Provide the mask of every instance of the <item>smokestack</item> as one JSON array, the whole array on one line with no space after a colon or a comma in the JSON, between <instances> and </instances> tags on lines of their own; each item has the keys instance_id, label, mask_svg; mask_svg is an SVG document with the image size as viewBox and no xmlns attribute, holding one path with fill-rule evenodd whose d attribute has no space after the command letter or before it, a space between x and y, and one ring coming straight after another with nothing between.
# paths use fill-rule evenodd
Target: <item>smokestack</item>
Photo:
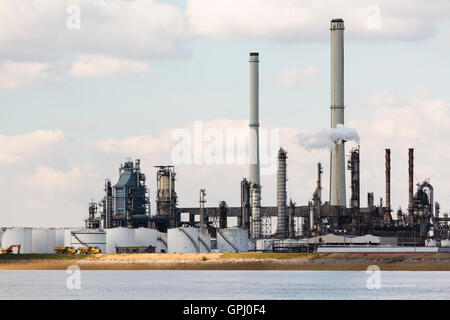
<instances>
[{"instance_id":1,"label":"smokestack","mask_svg":"<svg viewBox=\"0 0 450 320\"><path fill-rule=\"evenodd\" d=\"M391 207L390 196L391 196L390 189L390 180L391 166L391 162L390 153L391 155L390 149L385 149L385 182L386 202L386 208L389 212L391 211Z\"/></svg>"},{"instance_id":2,"label":"smokestack","mask_svg":"<svg viewBox=\"0 0 450 320\"><path fill-rule=\"evenodd\" d=\"M206 228L205 219L204 207L206 202L206 194L205 189L201 189L200 192L199 204L200 208L199 212L200 218L200 228L201 232L205 232Z\"/></svg>"},{"instance_id":3,"label":"smokestack","mask_svg":"<svg viewBox=\"0 0 450 320\"><path fill-rule=\"evenodd\" d=\"M250 150L249 181L252 186L253 183L260 184L260 173L259 150L259 53L253 52L250 55L250 121L249 125L250 129Z\"/></svg>"},{"instance_id":4,"label":"smokestack","mask_svg":"<svg viewBox=\"0 0 450 320\"><path fill-rule=\"evenodd\" d=\"M390 184L391 166L390 149L385 149L385 182L386 202L386 211L384 217L384 222L388 222L392 221L391 210L391 203L390 198L391 194L390 189Z\"/></svg>"},{"instance_id":5,"label":"smokestack","mask_svg":"<svg viewBox=\"0 0 450 320\"><path fill-rule=\"evenodd\" d=\"M344 21L341 19L333 19L331 22L331 106L331 128L336 128L337 124L344 124L344 37ZM345 151L344 142L334 145L331 152L330 171L330 204L333 205L345 207L346 203L345 172Z\"/></svg>"},{"instance_id":6,"label":"smokestack","mask_svg":"<svg viewBox=\"0 0 450 320\"><path fill-rule=\"evenodd\" d=\"M287 153L284 149L280 148L278 155L278 162L277 185L277 202L278 212L277 233L276 231L277 236L283 239L288 236L287 211L287 207L286 203L287 199L286 190L286 163Z\"/></svg>"},{"instance_id":7,"label":"smokestack","mask_svg":"<svg viewBox=\"0 0 450 320\"><path fill-rule=\"evenodd\" d=\"M295 224L294 220L295 210L295 203L290 198L289 209L289 238L291 239L295 237Z\"/></svg>"},{"instance_id":8,"label":"smokestack","mask_svg":"<svg viewBox=\"0 0 450 320\"><path fill-rule=\"evenodd\" d=\"M241 228L249 230L250 210L250 185L246 178L242 178L244 179L241 182L241 215L238 219L238 226Z\"/></svg>"},{"instance_id":9,"label":"smokestack","mask_svg":"<svg viewBox=\"0 0 450 320\"><path fill-rule=\"evenodd\" d=\"M106 180L105 183L105 193L106 193L105 197L106 217L105 224L105 228L112 228L112 224L113 206L112 186L110 180Z\"/></svg>"},{"instance_id":10,"label":"smokestack","mask_svg":"<svg viewBox=\"0 0 450 320\"><path fill-rule=\"evenodd\" d=\"M348 163L348 168L351 172L351 202L350 204L351 208L355 209L356 214L360 207L360 151L359 147L352 150L350 156Z\"/></svg>"},{"instance_id":11,"label":"smokestack","mask_svg":"<svg viewBox=\"0 0 450 320\"><path fill-rule=\"evenodd\" d=\"M409 148L409 158L408 162L409 166L408 170L409 176L409 198L408 209L409 213L408 218L409 220L413 220L413 187L414 167L414 150L413 148Z\"/></svg>"},{"instance_id":12,"label":"smokestack","mask_svg":"<svg viewBox=\"0 0 450 320\"><path fill-rule=\"evenodd\" d=\"M225 201L220 201L219 204L219 228L222 229L227 228L227 223L228 207Z\"/></svg>"},{"instance_id":13,"label":"smokestack","mask_svg":"<svg viewBox=\"0 0 450 320\"><path fill-rule=\"evenodd\" d=\"M251 188L250 192L251 200L251 218L252 216L251 234L252 238L257 238L261 237L261 217L260 213L261 201L260 173L259 150L259 53L253 52L250 55L250 121L249 125L250 129L250 148L249 181Z\"/></svg>"}]
</instances>

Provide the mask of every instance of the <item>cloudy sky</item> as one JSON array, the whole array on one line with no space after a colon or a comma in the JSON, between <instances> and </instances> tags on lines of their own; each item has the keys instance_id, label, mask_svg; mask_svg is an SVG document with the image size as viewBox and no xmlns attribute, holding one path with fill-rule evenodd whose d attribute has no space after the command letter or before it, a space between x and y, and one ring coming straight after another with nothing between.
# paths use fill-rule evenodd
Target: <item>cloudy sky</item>
<instances>
[{"instance_id":1,"label":"cloudy sky","mask_svg":"<svg viewBox=\"0 0 450 320\"><path fill-rule=\"evenodd\" d=\"M450 2L435 0L432 6L421 0L372 0L368 1L232 0L0 0L0 189L3 206L0 215L0 226L78 226L86 216L88 201L102 199L104 178L117 179L119 165L127 158L140 158L149 183L151 200L154 205L156 177L153 166L173 162L173 132L193 132L200 125L205 134L198 139L201 147L208 147L208 133L224 134L229 130L247 130L249 101L248 52L260 51L260 112L261 130L269 134L278 130L280 143L288 152L288 196L303 205L310 199L314 188L317 160L324 164L324 199L328 200L329 150L306 150L297 143L298 134L310 134L330 126L330 51L329 26L331 18L342 17L345 21L345 84L346 124L358 131L361 139L361 183L362 205L366 205L366 192L373 191L377 200L384 195L384 148L392 149L392 201L394 208L407 207L407 148L415 147L415 183L429 178L435 189L435 199L441 203L444 211L449 211L450 151ZM239 205L239 185L241 178L248 175L246 165L230 161L224 163L177 164L177 188L180 206L197 206L199 188L207 188L207 205L214 206L224 199L231 206ZM275 205L276 177L270 166L276 160L267 153L268 168L262 177L263 205ZM347 152L356 144L347 143ZM199 149L193 146L194 156Z\"/></svg>"}]
</instances>

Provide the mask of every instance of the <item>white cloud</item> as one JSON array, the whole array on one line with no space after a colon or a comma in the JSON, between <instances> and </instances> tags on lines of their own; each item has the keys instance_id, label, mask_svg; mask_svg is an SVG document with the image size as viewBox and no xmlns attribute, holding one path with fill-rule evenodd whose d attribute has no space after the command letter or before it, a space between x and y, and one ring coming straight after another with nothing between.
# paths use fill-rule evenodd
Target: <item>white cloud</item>
<instances>
[{"instance_id":1,"label":"white cloud","mask_svg":"<svg viewBox=\"0 0 450 320\"><path fill-rule=\"evenodd\" d=\"M182 11L175 6L150 0L136 0L132 1L118 0L76 0L69 3L65 1L51 0L31 2L28 0L0 1L0 44L2 48L0 56L11 59L32 60L53 60L58 59L62 56L70 56L74 54L99 54L136 59L144 59L170 56L179 53L188 37L187 33L186 18ZM78 5L81 13L81 28L71 30L66 27L67 21L70 16L66 11L69 5Z\"/></svg>"},{"instance_id":2,"label":"white cloud","mask_svg":"<svg viewBox=\"0 0 450 320\"><path fill-rule=\"evenodd\" d=\"M2 164L17 164L27 160L30 161L39 154L46 153L50 148L63 142L64 140L64 135L62 131L39 130L31 133L11 136L0 135L0 155L1 153L0 162Z\"/></svg>"},{"instance_id":3,"label":"white cloud","mask_svg":"<svg viewBox=\"0 0 450 320\"><path fill-rule=\"evenodd\" d=\"M275 82L282 86L291 87L301 85L309 85L313 82L316 77L318 73L318 69L313 66L307 66L301 70L295 68L291 68L283 69L279 74L275 76Z\"/></svg>"},{"instance_id":4,"label":"white cloud","mask_svg":"<svg viewBox=\"0 0 450 320\"><path fill-rule=\"evenodd\" d=\"M62 170L57 170L47 166L38 166L34 174L25 179L25 184L32 188L39 189L45 192L51 191L53 194L58 192L65 193L85 188L84 183L87 179L94 179L97 177L96 168L91 165L81 165L79 166L75 166L66 171Z\"/></svg>"},{"instance_id":5,"label":"white cloud","mask_svg":"<svg viewBox=\"0 0 450 320\"><path fill-rule=\"evenodd\" d=\"M450 1L438 0L431 6L424 0L397 1L379 0L353 0L342 2L331 0L305 1L287 0L283 1L273 0L187 0L186 9L165 2L153 0L76 0L68 2L57 0L16 1L0 1L0 87L8 89L43 83L60 83L67 74L77 77L131 75L148 71L147 61L152 59L171 58L189 55L193 41L196 37L223 38L250 38L289 43L303 41L329 41L329 20L336 16L344 18L347 28L346 39L367 41L380 40L399 40L416 41L430 38L437 33L439 21L450 19ZM305 70L287 69L279 76L278 83L288 86L310 83L315 71L309 68ZM66 12L69 5L80 6L80 29L69 29L66 24L71 15Z\"/></svg>"},{"instance_id":6,"label":"white cloud","mask_svg":"<svg viewBox=\"0 0 450 320\"><path fill-rule=\"evenodd\" d=\"M142 61L137 61L126 59L120 59L106 56L92 55L82 55L77 61L73 63L69 72L70 76L77 77L102 77L122 75L132 75L147 72L149 71L148 64Z\"/></svg>"},{"instance_id":7,"label":"white cloud","mask_svg":"<svg viewBox=\"0 0 450 320\"><path fill-rule=\"evenodd\" d=\"M365 118L357 121L350 121L349 125L357 129L361 137L361 148L362 195L369 191L376 191L378 197L384 197L384 188L382 184L384 169L384 148L391 148L392 158L391 182L392 186L392 202L397 208L400 204L404 209L407 204L408 180L408 148L415 148L415 172L414 182L420 182L429 177L435 189L435 199L444 205L445 210L449 210L450 202L444 192L450 178L450 169L441 164L450 162L450 155L445 151L450 149L450 142L448 138L450 134L450 104L442 100L434 98L427 92L422 91L409 98L403 98L387 92L376 92L367 101L367 107L369 111Z\"/></svg>"},{"instance_id":8,"label":"white cloud","mask_svg":"<svg viewBox=\"0 0 450 320\"><path fill-rule=\"evenodd\" d=\"M450 17L450 3L442 0L432 6L423 0L404 1L370 0L336 1L332 0L306 1L287 0L283 1L271 0L243 0L238 2L226 0L187 0L187 12L193 33L198 35L216 37L227 37L264 38L282 42L287 41L322 40L328 39L329 35L328 27L331 19L337 17L343 18L349 31L345 36L351 39L365 40L382 39L405 40L420 40L431 37L436 31L436 21Z\"/></svg>"},{"instance_id":9,"label":"white cloud","mask_svg":"<svg viewBox=\"0 0 450 320\"><path fill-rule=\"evenodd\" d=\"M41 83L55 84L60 82L62 78L60 71L63 65L53 63L31 62L25 62L5 61L0 63L0 88L7 89L14 89L34 84Z\"/></svg>"}]
</instances>

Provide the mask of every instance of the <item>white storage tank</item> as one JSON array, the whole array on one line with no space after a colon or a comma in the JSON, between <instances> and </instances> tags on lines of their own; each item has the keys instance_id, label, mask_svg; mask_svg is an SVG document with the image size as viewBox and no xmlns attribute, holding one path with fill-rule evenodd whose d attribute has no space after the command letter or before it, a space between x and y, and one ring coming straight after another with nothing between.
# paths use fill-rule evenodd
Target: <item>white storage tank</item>
<instances>
[{"instance_id":1,"label":"white storage tank","mask_svg":"<svg viewBox=\"0 0 450 320\"><path fill-rule=\"evenodd\" d=\"M157 247L157 243L158 231L155 229L144 228L140 227L142 228L135 229L135 242L136 246L144 246L146 247L151 246L156 248Z\"/></svg>"},{"instance_id":2,"label":"white storage tank","mask_svg":"<svg viewBox=\"0 0 450 320\"><path fill-rule=\"evenodd\" d=\"M180 228L168 229L167 237L168 239L168 253L192 253L209 252L211 247L209 236L204 235L200 238L199 228L187 227Z\"/></svg>"},{"instance_id":3,"label":"white storage tank","mask_svg":"<svg viewBox=\"0 0 450 320\"><path fill-rule=\"evenodd\" d=\"M249 249L249 251L256 251L256 240L254 239L249 239L249 245L248 243Z\"/></svg>"},{"instance_id":4,"label":"white storage tank","mask_svg":"<svg viewBox=\"0 0 450 320\"><path fill-rule=\"evenodd\" d=\"M217 248L219 252L248 252L249 250L248 230L243 229L239 228L227 228L223 229L217 229Z\"/></svg>"},{"instance_id":5,"label":"white storage tank","mask_svg":"<svg viewBox=\"0 0 450 320\"><path fill-rule=\"evenodd\" d=\"M56 229L52 228L49 228L47 234L47 252L50 253L55 253L54 249L56 246Z\"/></svg>"},{"instance_id":6,"label":"white storage tank","mask_svg":"<svg viewBox=\"0 0 450 320\"><path fill-rule=\"evenodd\" d=\"M199 232L199 246L200 252L211 252L212 245L211 244L211 239L210 235L203 233Z\"/></svg>"},{"instance_id":7,"label":"white storage tank","mask_svg":"<svg viewBox=\"0 0 450 320\"><path fill-rule=\"evenodd\" d=\"M65 240L64 242L65 236L65 229L63 228L59 228L55 229L55 247L64 247L65 245Z\"/></svg>"},{"instance_id":8,"label":"white storage tank","mask_svg":"<svg viewBox=\"0 0 450 320\"><path fill-rule=\"evenodd\" d=\"M106 253L116 253L116 247L136 247L135 238L135 230L121 227L106 229Z\"/></svg>"},{"instance_id":9,"label":"white storage tank","mask_svg":"<svg viewBox=\"0 0 450 320\"><path fill-rule=\"evenodd\" d=\"M257 239L256 242L256 251L267 251L272 252L273 250L273 240L271 239Z\"/></svg>"},{"instance_id":10,"label":"white storage tank","mask_svg":"<svg viewBox=\"0 0 450 320\"><path fill-rule=\"evenodd\" d=\"M90 246L95 247L101 250L101 252L107 252L106 239L106 232L98 230L82 229L77 230L69 230L71 237L71 242L69 246L74 248L85 247Z\"/></svg>"},{"instance_id":11,"label":"white storage tank","mask_svg":"<svg viewBox=\"0 0 450 320\"><path fill-rule=\"evenodd\" d=\"M6 249L12 245L21 245L20 253L32 253L32 236L31 229L27 228L10 228L12 229L7 229L1 232L1 237L0 241L1 249ZM12 253L17 253L19 249L14 248Z\"/></svg>"},{"instance_id":12,"label":"white storage tank","mask_svg":"<svg viewBox=\"0 0 450 320\"><path fill-rule=\"evenodd\" d=\"M73 231L80 230L80 228L64 228L64 247L70 247L71 245L72 239L71 232Z\"/></svg>"},{"instance_id":13,"label":"white storage tank","mask_svg":"<svg viewBox=\"0 0 450 320\"><path fill-rule=\"evenodd\" d=\"M163 233L158 231L157 234L157 244L155 252L158 253L166 253L168 252L168 248L167 243L168 245L167 238L167 233Z\"/></svg>"},{"instance_id":14,"label":"white storage tank","mask_svg":"<svg viewBox=\"0 0 450 320\"><path fill-rule=\"evenodd\" d=\"M50 252L48 243L49 241L49 230L45 228L33 228L32 231L32 253L36 253L40 254L45 253L54 253L53 247Z\"/></svg>"}]
</instances>

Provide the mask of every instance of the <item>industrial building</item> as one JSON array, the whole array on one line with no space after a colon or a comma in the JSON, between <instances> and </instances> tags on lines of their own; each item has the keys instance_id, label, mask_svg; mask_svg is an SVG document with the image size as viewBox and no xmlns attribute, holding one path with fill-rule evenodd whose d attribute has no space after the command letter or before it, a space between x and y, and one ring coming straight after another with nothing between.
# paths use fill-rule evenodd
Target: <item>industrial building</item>
<instances>
[{"instance_id":1,"label":"industrial building","mask_svg":"<svg viewBox=\"0 0 450 320\"><path fill-rule=\"evenodd\" d=\"M391 149L385 149L385 199L376 204L373 193L367 193L367 207L361 207L360 179L360 146L350 150L346 163L345 139L335 140L330 152L329 201L322 201L323 168L321 163L317 163L317 184L310 201L303 205L296 205L291 198L288 203L286 185L288 166L288 152L282 148L278 151L277 192L277 206L261 207L262 186L260 182L259 134L259 53L251 52L249 56L250 74L250 120L249 176L240 181L241 206L229 207L225 200L212 207L206 207L206 189L199 189L199 206L190 208L179 207L175 184L176 178L175 166L157 166L155 200L157 212L150 214L150 195L146 183L146 177L140 168L140 160L128 160L119 167L119 180L114 186L109 179L105 181L105 196L99 203L91 202L88 209L89 213L83 230L70 230L65 241L71 245L99 243L106 252L122 252L119 248L140 247L154 247L156 252L208 252L213 250L237 252L250 251L273 251L284 252L322 250L328 245L353 247L353 250L372 247L400 247L448 246L450 220L447 214L441 215L439 203L434 201L434 187L427 181L418 184L414 193L414 148L409 148L408 175L408 211L398 210L394 216L390 201ZM331 22L331 129L344 124L344 20L334 18ZM10 230L13 238L24 243L27 251L34 252L33 246L41 246L38 240L33 242L31 238L44 239L38 232L44 232L48 238L50 231L25 232L26 230ZM347 169L350 175L350 198L347 199L345 179ZM237 226L231 228L226 224L229 217L237 218ZM276 232L272 234L272 217L277 219ZM182 214L188 215L188 220L181 221ZM40 251L48 251L48 247Z\"/></svg>"},{"instance_id":2,"label":"industrial building","mask_svg":"<svg viewBox=\"0 0 450 320\"><path fill-rule=\"evenodd\" d=\"M367 207L361 207L360 178L360 146L350 150L346 164L345 140L335 141L330 153L330 192L328 201L322 200L322 163L317 164L317 185L308 204L298 206L291 200L287 202L286 182L288 163L287 151L282 148L278 152L277 193L277 205L272 207L261 207L261 198L259 144L259 53L251 52L249 56L250 78L250 111L249 128L250 132L249 165L249 176L240 182L241 200L241 207L230 207L222 200L218 206L206 207L206 190L200 189L199 207L189 208L181 208L177 206L177 195L175 189L175 170L173 166L158 166L156 196L157 212L150 216L145 209L149 201L144 191L124 193L118 189L129 184L133 188L145 188L145 179L133 178L122 178L123 174L137 171L137 176L142 175L139 171L139 160L134 168L130 161L121 167L121 176L114 188L112 197L114 205L111 223L108 225L109 199L108 186L103 204L103 227L126 226L146 226L164 233L169 229L181 227L195 227L200 229L201 233L210 235L219 244L223 239L222 235L230 231L217 233L221 230L227 230L227 217L237 217L237 229L246 230L250 241L250 251L258 239L273 239L277 240L311 238L332 234L339 235L363 236L367 235L397 239L396 244L403 246L423 246L426 240L432 239L438 242L449 238L448 215L440 216L440 206L433 198L433 187L428 180L418 185L414 194L414 148L408 149L409 197L408 210L405 212L400 209L393 215L390 198L391 149L385 149L385 199L376 204L373 192L367 195ZM330 26L331 40L331 129L344 124L344 21L340 19L333 19ZM347 199L345 182L346 168L350 175L350 199ZM275 235L271 231L272 217L276 217L277 225ZM182 213L189 213L189 220L183 222L179 219ZM86 222L86 227L91 227L94 220L91 216ZM241 239L243 233L236 233L233 239ZM225 245L221 247L233 248L233 245ZM293 241L293 247L301 242Z\"/></svg>"}]
</instances>

